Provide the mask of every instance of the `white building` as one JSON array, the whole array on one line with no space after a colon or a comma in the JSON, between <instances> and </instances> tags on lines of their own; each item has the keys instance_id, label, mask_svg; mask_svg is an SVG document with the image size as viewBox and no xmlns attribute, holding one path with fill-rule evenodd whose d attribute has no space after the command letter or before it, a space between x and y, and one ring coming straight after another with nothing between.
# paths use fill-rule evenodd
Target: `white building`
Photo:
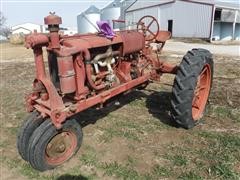
<instances>
[{"instance_id":1,"label":"white building","mask_svg":"<svg viewBox=\"0 0 240 180\"><path fill-rule=\"evenodd\" d=\"M167 30L172 32L173 37L202 38L213 40L229 40L240 39L240 8L237 4L227 3L223 3L218 1L212 0L154 0L148 1L142 0L138 0L125 11L125 20L131 23L136 24L140 18L146 15L151 15L155 17L158 21L160 25L160 30Z\"/></svg>"},{"instance_id":2,"label":"white building","mask_svg":"<svg viewBox=\"0 0 240 180\"><path fill-rule=\"evenodd\" d=\"M35 30L39 33L45 32L45 28L41 25L36 24L32 23L24 23L22 24L16 25L11 28L12 34L29 34L35 31Z\"/></svg>"},{"instance_id":3,"label":"white building","mask_svg":"<svg viewBox=\"0 0 240 180\"><path fill-rule=\"evenodd\" d=\"M68 27L66 28L62 28L64 29L60 30L60 33L63 35L69 35L69 36L77 34L78 32L76 27Z\"/></svg>"},{"instance_id":4,"label":"white building","mask_svg":"<svg viewBox=\"0 0 240 180\"><path fill-rule=\"evenodd\" d=\"M2 41L6 41L8 39L4 36L0 35L0 43Z\"/></svg>"}]
</instances>

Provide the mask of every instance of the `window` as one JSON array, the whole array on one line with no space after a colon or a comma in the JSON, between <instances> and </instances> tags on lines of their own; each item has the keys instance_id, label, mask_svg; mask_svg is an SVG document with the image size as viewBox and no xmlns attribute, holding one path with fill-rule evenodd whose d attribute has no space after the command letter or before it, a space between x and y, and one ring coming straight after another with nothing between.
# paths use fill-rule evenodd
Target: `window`
<instances>
[{"instance_id":1,"label":"window","mask_svg":"<svg viewBox=\"0 0 240 180\"><path fill-rule=\"evenodd\" d=\"M216 21L220 21L221 19L222 13L222 9L216 9L215 12L214 20Z\"/></svg>"}]
</instances>

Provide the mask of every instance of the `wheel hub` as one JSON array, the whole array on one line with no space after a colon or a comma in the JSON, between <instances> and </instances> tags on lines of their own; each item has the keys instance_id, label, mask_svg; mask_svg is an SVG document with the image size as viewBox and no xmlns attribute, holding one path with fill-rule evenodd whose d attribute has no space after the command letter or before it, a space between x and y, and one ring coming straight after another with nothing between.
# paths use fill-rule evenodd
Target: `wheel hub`
<instances>
[{"instance_id":1,"label":"wheel hub","mask_svg":"<svg viewBox=\"0 0 240 180\"><path fill-rule=\"evenodd\" d=\"M77 139L74 133L70 132L61 132L53 137L49 142L46 148L45 154L46 160L47 160L49 164L54 164L54 165L63 163L65 161L69 159L72 155L77 145Z\"/></svg>"}]
</instances>

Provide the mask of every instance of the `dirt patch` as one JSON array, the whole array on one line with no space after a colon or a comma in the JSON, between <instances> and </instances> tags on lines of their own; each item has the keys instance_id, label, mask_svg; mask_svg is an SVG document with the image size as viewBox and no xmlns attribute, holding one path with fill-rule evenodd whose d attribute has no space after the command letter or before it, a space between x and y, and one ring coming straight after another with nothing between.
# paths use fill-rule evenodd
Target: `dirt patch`
<instances>
[{"instance_id":1,"label":"dirt patch","mask_svg":"<svg viewBox=\"0 0 240 180\"><path fill-rule=\"evenodd\" d=\"M211 97L210 101L211 100L213 104L223 105L227 105L235 108L240 107L240 88L239 90L240 85L240 81L239 77L233 78L228 78L218 77L214 79L213 88Z\"/></svg>"},{"instance_id":2,"label":"dirt patch","mask_svg":"<svg viewBox=\"0 0 240 180\"><path fill-rule=\"evenodd\" d=\"M170 40L173 41L179 42L180 40L180 42L189 43L197 43L206 44L210 44L209 40L207 39L192 38L174 38Z\"/></svg>"},{"instance_id":3,"label":"dirt patch","mask_svg":"<svg viewBox=\"0 0 240 180\"><path fill-rule=\"evenodd\" d=\"M0 172L1 172L0 174L1 180L11 180L15 179L22 180L26 180L26 177L23 176L16 172L15 173L12 169L5 167L1 162L0 164Z\"/></svg>"}]
</instances>

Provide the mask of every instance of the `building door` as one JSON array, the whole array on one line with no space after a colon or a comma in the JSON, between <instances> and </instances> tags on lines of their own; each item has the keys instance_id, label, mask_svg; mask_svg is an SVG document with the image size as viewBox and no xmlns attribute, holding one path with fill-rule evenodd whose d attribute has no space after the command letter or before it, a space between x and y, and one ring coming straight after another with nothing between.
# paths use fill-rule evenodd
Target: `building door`
<instances>
[{"instance_id":1,"label":"building door","mask_svg":"<svg viewBox=\"0 0 240 180\"><path fill-rule=\"evenodd\" d=\"M168 20L168 31L172 33L173 27L173 20Z\"/></svg>"}]
</instances>

